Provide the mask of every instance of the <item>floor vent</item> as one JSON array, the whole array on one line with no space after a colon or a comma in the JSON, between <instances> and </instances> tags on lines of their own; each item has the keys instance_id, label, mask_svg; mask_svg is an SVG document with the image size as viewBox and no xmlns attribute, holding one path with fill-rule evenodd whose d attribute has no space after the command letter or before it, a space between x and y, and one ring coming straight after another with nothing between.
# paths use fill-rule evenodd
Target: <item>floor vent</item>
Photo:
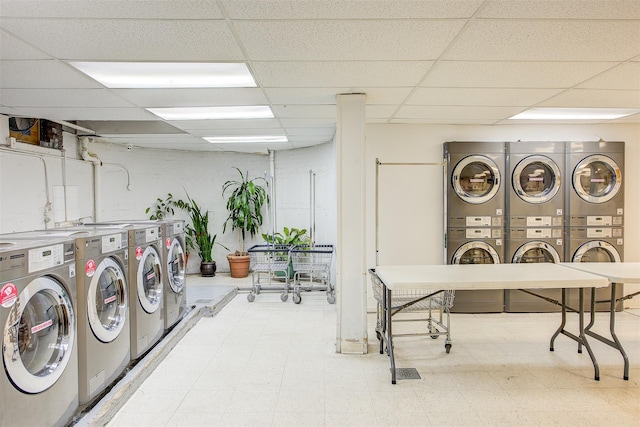
<instances>
[{"instance_id":1,"label":"floor vent","mask_svg":"<svg viewBox=\"0 0 640 427\"><path fill-rule=\"evenodd\" d=\"M418 372L415 368L397 368L396 371L396 376L397 380L412 379L421 379L421 377Z\"/></svg>"}]
</instances>

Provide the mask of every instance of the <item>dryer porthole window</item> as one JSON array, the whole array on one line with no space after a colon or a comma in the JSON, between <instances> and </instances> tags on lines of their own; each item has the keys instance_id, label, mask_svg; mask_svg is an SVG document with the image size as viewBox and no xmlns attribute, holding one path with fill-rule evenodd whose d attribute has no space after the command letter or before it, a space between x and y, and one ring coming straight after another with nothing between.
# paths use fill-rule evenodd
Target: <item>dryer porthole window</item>
<instances>
[{"instance_id":1,"label":"dryer porthole window","mask_svg":"<svg viewBox=\"0 0 640 427\"><path fill-rule=\"evenodd\" d=\"M579 163L576 168L574 174L574 186L578 194L583 200L593 203L603 203L609 201L616 195L620 188L622 178L620 169L614 160L608 157L599 155L594 155L586 158Z\"/></svg>"}]
</instances>

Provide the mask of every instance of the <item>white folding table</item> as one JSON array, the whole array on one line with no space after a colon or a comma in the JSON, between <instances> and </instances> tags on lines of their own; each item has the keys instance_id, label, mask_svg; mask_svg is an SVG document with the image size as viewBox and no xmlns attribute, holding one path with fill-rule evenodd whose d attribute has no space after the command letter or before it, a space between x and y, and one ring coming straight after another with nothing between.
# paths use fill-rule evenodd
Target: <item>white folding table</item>
<instances>
[{"instance_id":1,"label":"white folding table","mask_svg":"<svg viewBox=\"0 0 640 427\"><path fill-rule=\"evenodd\" d=\"M609 281L606 277L550 263L541 264L480 264L456 265L379 266L370 271L372 278L381 282L383 291L382 321L377 332L380 339L380 351L382 355L385 343L390 358L392 383L396 384L396 371L393 348L392 326L391 321L393 302L393 291L429 291L428 297L447 290L530 289L539 289L562 288L562 323L550 340L550 350L553 351L554 340L561 333L579 343L579 352L582 345L586 348L594 366L594 378L599 381L599 367L587 340L584 325L584 312L583 308L585 288L600 288L609 286ZM567 309L566 302L566 291L569 287L579 289L579 306L577 310L579 315L579 335L574 335L564 329Z\"/></svg>"},{"instance_id":2,"label":"white folding table","mask_svg":"<svg viewBox=\"0 0 640 427\"><path fill-rule=\"evenodd\" d=\"M609 328L612 340L594 332L590 329L594 326L595 320L595 288L592 289L590 310L591 316L590 322L585 328L585 333L590 336L620 351L624 361L624 367L623 380L629 380L629 363L628 358L620 342L615 333L615 307L617 302L628 299L640 294L640 292L636 292L622 297L616 300L616 290L617 284L627 283L630 284L636 284L640 283L640 262L603 263L591 262L589 263L561 263L560 265L566 267L606 277L609 281L611 286L610 313L610 321Z\"/></svg>"}]
</instances>

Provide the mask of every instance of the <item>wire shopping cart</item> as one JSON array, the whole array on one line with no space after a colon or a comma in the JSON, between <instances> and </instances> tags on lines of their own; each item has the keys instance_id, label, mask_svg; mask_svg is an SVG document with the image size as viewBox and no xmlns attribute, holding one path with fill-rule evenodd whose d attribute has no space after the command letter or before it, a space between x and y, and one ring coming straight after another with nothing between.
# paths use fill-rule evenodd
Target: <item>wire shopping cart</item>
<instances>
[{"instance_id":1,"label":"wire shopping cart","mask_svg":"<svg viewBox=\"0 0 640 427\"><path fill-rule=\"evenodd\" d=\"M276 244L264 244L262 245L255 245L248 249L250 257L250 270L252 274L252 288L247 297L249 302L253 302L256 295L260 293L262 289L269 290L282 291L281 298L283 302L288 299L290 275L290 245ZM267 287L265 288L262 283L266 281Z\"/></svg>"},{"instance_id":2,"label":"wire shopping cart","mask_svg":"<svg viewBox=\"0 0 640 427\"><path fill-rule=\"evenodd\" d=\"M434 295L432 291L414 291L394 290L391 297L392 308L391 312L392 316L402 312L422 312L427 314L426 318L418 318L414 317L399 319L395 322L412 322L427 321L427 332L393 334L393 337L422 336L429 336L435 340L442 335L446 335L445 344L445 349L448 354L452 346L450 331L450 310L453 305L455 290L444 290ZM382 307L383 301L383 285L373 268L368 271L372 280L374 296L377 302L376 336L381 342L382 321L383 311ZM436 311L437 319L433 316Z\"/></svg>"},{"instance_id":3,"label":"wire shopping cart","mask_svg":"<svg viewBox=\"0 0 640 427\"><path fill-rule=\"evenodd\" d=\"M326 291L327 299L330 304L334 304L336 300L334 288L331 282L331 278L330 274L333 249L333 245L299 245L291 248L291 260L294 273L293 280L293 299L294 303L298 304L302 301L301 292L302 288L306 291L319 290ZM319 285L314 286L314 282L319 282Z\"/></svg>"}]
</instances>

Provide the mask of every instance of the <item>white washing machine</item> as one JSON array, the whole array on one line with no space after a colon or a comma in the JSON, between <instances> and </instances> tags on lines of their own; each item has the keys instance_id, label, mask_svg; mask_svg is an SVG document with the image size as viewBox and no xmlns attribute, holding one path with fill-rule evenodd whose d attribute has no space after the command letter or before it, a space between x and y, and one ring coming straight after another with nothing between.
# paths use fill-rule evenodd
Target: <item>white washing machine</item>
<instances>
[{"instance_id":1,"label":"white washing machine","mask_svg":"<svg viewBox=\"0 0 640 427\"><path fill-rule=\"evenodd\" d=\"M509 229L507 241L507 261L511 263L559 263L564 261L564 227L558 227L539 228L527 227L515 228L513 227ZM561 307L550 303L520 290L505 290L505 312L554 312L561 311ZM538 295L561 302L561 289L548 289L546 290L530 290Z\"/></svg>"},{"instance_id":2,"label":"white washing machine","mask_svg":"<svg viewBox=\"0 0 640 427\"><path fill-rule=\"evenodd\" d=\"M622 262L624 259L624 239L622 227L571 227L567 229L568 235L567 251L565 256L566 262ZM596 301L602 301L610 299L610 288L596 289ZM624 285L619 283L616 287L616 298L622 297L624 292ZM609 311L609 303L599 303L595 305L598 311ZM588 291L585 295L585 300L590 301L590 294ZM571 299L573 305L577 305L577 297ZM618 311L622 309L622 302L615 307Z\"/></svg>"},{"instance_id":3,"label":"white washing machine","mask_svg":"<svg viewBox=\"0 0 640 427\"><path fill-rule=\"evenodd\" d=\"M128 272L129 264L128 241L128 233L116 228L108 229L86 226L45 230L14 234L20 238L35 236L44 239L54 239L62 235L75 240L77 277L76 281L78 300L77 316L78 320L78 360L79 376L78 389L80 406L86 406L95 400L123 374L130 361L130 334Z\"/></svg>"},{"instance_id":4,"label":"white washing machine","mask_svg":"<svg viewBox=\"0 0 640 427\"><path fill-rule=\"evenodd\" d=\"M570 174L571 188L567 193L568 226L573 227L593 226L598 227L602 226L619 227L623 226L624 198L623 178L624 174L624 142L601 142L571 142L566 145L567 174Z\"/></svg>"},{"instance_id":5,"label":"white washing machine","mask_svg":"<svg viewBox=\"0 0 640 427\"><path fill-rule=\"evenodd\" d=\"M496 264L504 262L503 230L501 227L487 228L448 228L446 241L448 264ZM456 291L454 302L451 312L466 313L499 312L504 311L504 290L474 290L472 291Z\"/></svg>"},{"instance_id":6,"label":"white washing machine","mask_svg":"<svg viewBox=\"0 0 640 427\"><path fill-rule=\"evenodd\" d=\"M509 186L507 210L508 227L562 227L564 223L564 170L565 166L563 142L519 142L509 142L507 155L509 167L508 169L511 182Z\"/></svg>"},{"instance_id":7,"label":"white washing machine","mask_svg":"<svg viewBox=\"0 0 640 427\"><path fill-rule=\"evenodd\" d=\"M2 367L0 371L0 426L64 426L69 424L78 408L78 348L77 337L75 248L73 239L41 240L15 240L5 235L0 238L0 324L2 328Z\"/></svg>"},{"instance_id":8,"label":"white washing machine","mask_svg":"<svg viewBox=\"0 0 640 427\"><path fill-rule=\"evenodd\" d=\"M444 156L447 173L447 189L445 193L447 214L447 227L504 227L505 203L505 191L503 183L505 172L505 144L500 142L446 142L444 146Z\"/></svg>"},{"instance_id":9,"label":"white washing machine","mask_svg":"<svg viewBox=\"0 0 640 427\"><path fill-rule=\"evenodd\" d=\"M123 225L159 224L161 228L161 234L164 240L162 254L162 271L164 303L164 328L166 332L182 319L186 311L186 297L185 293L186 275L186 254L185 221L177 219L164 219L162 220L136 220L130 221L124 220L104 222L98 225L118 224Z\"/></svg>"}]
</instances>

